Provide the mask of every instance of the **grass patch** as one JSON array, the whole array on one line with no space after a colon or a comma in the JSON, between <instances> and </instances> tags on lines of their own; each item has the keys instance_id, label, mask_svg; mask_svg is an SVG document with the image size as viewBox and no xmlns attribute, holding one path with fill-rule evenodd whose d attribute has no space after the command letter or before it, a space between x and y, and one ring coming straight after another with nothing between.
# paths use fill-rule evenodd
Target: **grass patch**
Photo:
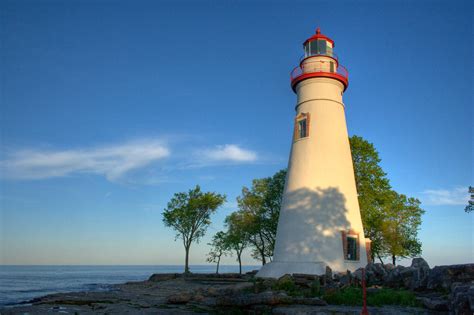
<instances>
[{"instance_id":1,"label":"grass patch","mask_svg":"<svg viewBox=\"0 0 474 315\"><path fill-rule=\"evenodd\" d=\"M299 289L291 278L283 278L275 283L272 287L273 290L280 291L284 291L289 295L297 295L301 294Z\"/></svg>"},{"instance_id":2,"label":"grass patch","mask_svg":"<svg viewBox=\"0 0 474 315\"><path fill-rule=\"evenodd\" d=\"M411 292L407 290L383 288L373 292L367 292L367 305L372 306L395 305L417 307L422 305L416 300L416 296ZM343 305L360 306L363 304L362 295L362 289L358 287L350 287L323 294L323 299L329 304Z\"/></svg>"}]
</instances>

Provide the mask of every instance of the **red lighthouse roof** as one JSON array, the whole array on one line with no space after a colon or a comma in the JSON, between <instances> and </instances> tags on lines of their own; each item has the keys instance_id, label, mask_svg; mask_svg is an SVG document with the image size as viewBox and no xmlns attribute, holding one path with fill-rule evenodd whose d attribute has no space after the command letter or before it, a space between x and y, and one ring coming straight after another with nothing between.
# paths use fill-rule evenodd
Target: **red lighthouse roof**
<instances>
[{"instance_id":1,"label":"red lighthouse roof","mask_svg":"<svg viewBox=\"0 0 474 315\"><path fill-rule=\"evenodd\" d=\"M306 40L303 44L304 45L306 45L306 43L316 40L321 39L327 40L329 42L333 45L333 47L335 46L334 41L330 38L321 33L319 26L316 30L316 34Z\"/></svg>"}]
</instances>

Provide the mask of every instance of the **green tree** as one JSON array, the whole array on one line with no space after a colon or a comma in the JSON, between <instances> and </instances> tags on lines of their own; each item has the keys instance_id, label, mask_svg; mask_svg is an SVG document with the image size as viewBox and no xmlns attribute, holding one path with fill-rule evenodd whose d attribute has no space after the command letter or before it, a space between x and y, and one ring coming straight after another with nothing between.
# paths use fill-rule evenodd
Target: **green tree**
<instances>
[{"instance_id":1,"label":"green tree","mask_svg":"<svg viewBox=\"0 0 474 315\"><path fill-rule=\"evenodd\" d=\"M211 243L207 244L211 246L211 249L207 256L207 261L211 263L216 263L216 274L220 273L219 272L219 268L221 257L226 255L226 252L229 250L228 245L226 241L226 237L227 237L226 233L222 231L218 231L213 237Z\"/></svg>"},{"instance_id":2,"label":"green tree","mask_svg":"<svg viewBox=\"0 0 474 315\"><path fill-rule=\"evenodd\" d=\"M418 199L408 197L392 190L387 175L379 164L381 160L373 144L358 136L351 136L350 142L360 209L366 237L370 238L372 242L372 261L376 255L383 264L382 257L390 256L394 265L397 257L412 257L421 254L421 244L417 237L421 222L421 217L424 212L420 207L421 203Z\"/></svg>"},{"instance_id":3,"label":"green tree","mask_svg":"<svg viewBox=\"0 0 474 315\"><path fill-rule=\"evenodd\" d=\"M421 254L421 242L417 239L418 231L422 222L421 218L424 212L420 207L420 201L415 198L409 198L403 194L399 194L392 190L389 195L390 200L386 207L385 215L382 222L381 227L384 245L384 256L390 256L395 266L397 257L413 257Z\"/></svg>"},{"instance_id":4,"label":"green tree","mask_svg":"<svg viewBox=\"0 0 474 315\"><path fill-rule=\"evenodd\" d=\"M251 188L243 187L241 195L237 199L238 204L242 217L245 222L246 236L248 237L248 241L252 248L252 256L260 261L264 264L272 258L275 243L279 214L285 181L286 175L286 170L280 170L271 177L257 179L253 180Z\"/></svg>"},{"instance_id":5,"label":"green tree","mask_svg":"<svg viewBox=\"0 0 474 315\"><path fill-rule=\"evenodd\" d=\"M382 230L382 223L385 216L385 209L386 205L389 201L391 188L387 175L383 170L379 164L381 160L373 144L369 142L361 137L355 135L349 138L351 148L358 198L364 229L365 236L371 239L372 261L376 256L382 261L381 257L385 251L385 247Z\"/></svg>"},{"instance_id":6,"label":"green tree","mask_svg":"<svg viewBox=\"0 0 474 315\"><path fill-rule=\"evenodd\" d=\"M245 214L239 211L230 214L225 220L225 224L227 228L226 239L226 247L235 252L239 266L239 273L242 274L242 260L241 258L243 250L247 247L249 238L248 233L246 226L246 221Z\"/></svg>"},{"instance_id":7,"label":"green tree","mask_svg":"<svg viewBox=\"0 0 474 315\"><path fill-rule=\"evenodd\" d=\"M474 211L474 187L470 186L469 187L468 191L469 193L471 198L470 199L468 202L468 204L464 209L466 213L469 213Z\"/></svg>"},{"instance_id":8,"label":"green tree","mask_svg":"<svg viewBox=\"0 0 474 315\"><path fill-rule=\"evenodd\" d=\"M185 250L185 273L189 273L189 253L191 245L194 241L198 242L200 238L204 235L211 222L210 217L217 209L220 206L224 203L226 199L225 195L209 192L202 192L198 184L195 188L185 192L175 193L173 198L169 201L166 208L163 213L163 221L165 226L173 228L176 232L176 239L181 239Z\"/></svg>"}]
</instances>

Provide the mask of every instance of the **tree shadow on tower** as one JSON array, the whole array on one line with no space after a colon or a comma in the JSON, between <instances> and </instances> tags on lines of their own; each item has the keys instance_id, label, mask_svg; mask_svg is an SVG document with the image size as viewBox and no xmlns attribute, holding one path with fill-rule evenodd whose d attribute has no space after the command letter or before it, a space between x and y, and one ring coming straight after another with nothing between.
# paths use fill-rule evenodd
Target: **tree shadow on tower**
<instances>
[{"instance_id":1,"label":"tree shadow on tower","mask_svg":"<svg viewBox=\"0 0 474 315\"><path fill-rule=\"evenodd\" d=\"M317 188L313 190L304 188L285 193L279 219L277 242L275 252L275 260L290 262L324 262L331 266L339 265L344 259L342 236L341 232L350 229L350 223L347 218L346 199L337 187L330 187L325 189Z\"/></svg>"}]
</instances>

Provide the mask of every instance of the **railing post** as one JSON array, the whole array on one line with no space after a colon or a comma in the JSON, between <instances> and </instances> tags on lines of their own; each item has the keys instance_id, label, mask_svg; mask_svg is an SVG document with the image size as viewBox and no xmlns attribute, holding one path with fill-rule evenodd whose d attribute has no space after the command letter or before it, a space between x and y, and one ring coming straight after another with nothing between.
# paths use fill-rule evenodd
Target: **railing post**
<instances>
[{"instance_id":1,"label":"railing post","mask_svg":"<svg viewBox=\"0 0 474 315\"><path fill-rule=\"evenodd\" d=\"M365 268L362 268L362 284L363 302L363 306L362 310L360 314L363 315L369 315L369 313L367 308L367 304L366 285L366 277Z\"/></svg>"}]
</instances>

